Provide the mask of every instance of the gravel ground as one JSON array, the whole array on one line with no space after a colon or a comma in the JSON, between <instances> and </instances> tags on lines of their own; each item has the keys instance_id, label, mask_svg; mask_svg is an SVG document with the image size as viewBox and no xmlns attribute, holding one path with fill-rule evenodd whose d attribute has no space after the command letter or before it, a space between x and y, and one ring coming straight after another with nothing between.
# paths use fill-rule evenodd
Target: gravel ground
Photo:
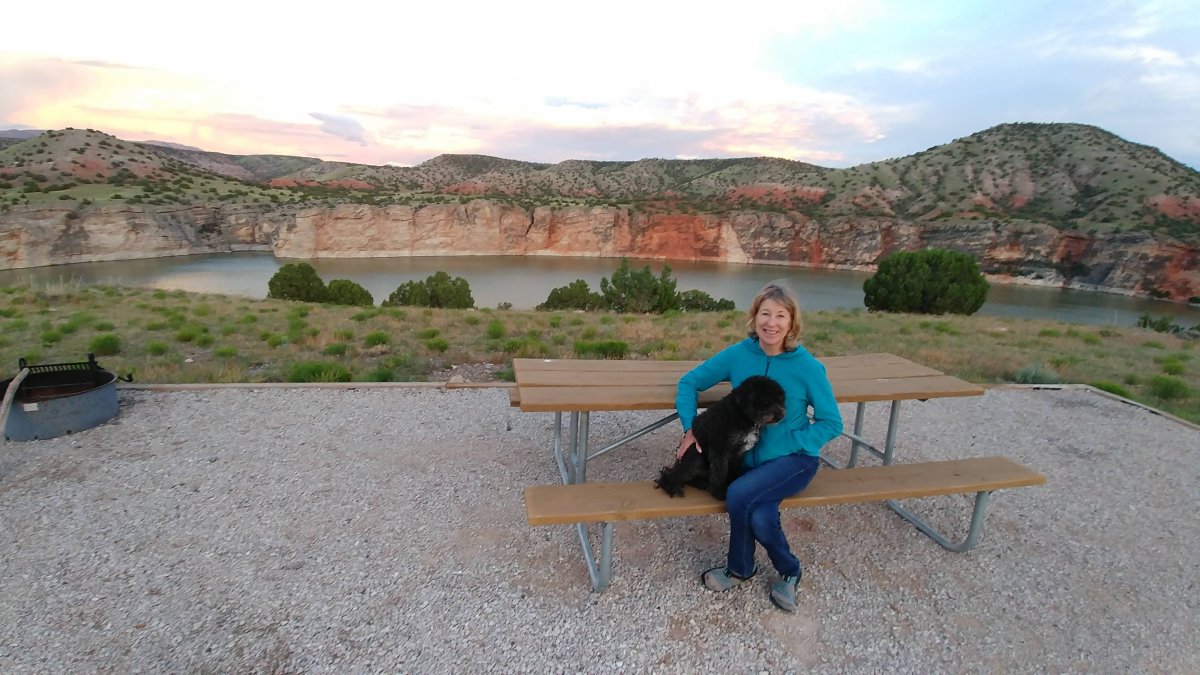
<instances>
[{"instance_id":1,"label":"gravel ground","mask_svg":"<svg viewBox=\"0 0 1200 675\"><path fill-rule=\"evenodd\" d=\"M806 568L797 615L784 615L767 600L768 575L720 596L698 586L699 572L722 561L727 531L723 515L616 525L614 581L608 593L592 594L572 527L529 527L524 520L522 486L557 480L547 448L553 417L510 409L504 389L360 388L220 389L180 392L121 390L119 418L71 437L4 445L0 456L0 672L962 672L1200 672L1198 529L1200 430L1087 390L992 390L982 397L903 404L899 461L1005 454L1048 475L1047 485L994 493L982 543L968 554L947 553L878 503L789 511L784 525ZM674 450L675 427L668 427L591 463L590 480L649 479ZM956 534L965 528L970 501L957 496L914 501L913 507ZM593 440L602 442L656 418L654 413L593 414ZM886 405L868 411L868 431L878 437L886 423Z\"/></svg>"}]
</instances>

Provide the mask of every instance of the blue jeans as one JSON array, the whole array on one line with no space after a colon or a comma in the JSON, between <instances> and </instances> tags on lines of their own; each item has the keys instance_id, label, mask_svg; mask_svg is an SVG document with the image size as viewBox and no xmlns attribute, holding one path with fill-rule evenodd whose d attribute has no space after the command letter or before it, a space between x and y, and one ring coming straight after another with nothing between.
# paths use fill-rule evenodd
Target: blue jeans
<instances>
[{"instance_id":1,"label":"blue jeans","mask_svg":"<svg viewBox=\"0 0 1200 675\"><path fill-rule=\"evenodd\" d=\"M754 571L755 541L763 546L776 570L782 575L799 576L801 568L800 562L792 553L781 527L779 505L782 500L803 490L816 474L820 461L818 457L804 454L792 454L769 461L744 473L731 484L727 492L726 501L730 524L730 537L727 567L732 574L742 577L750 576Z\"/></svg>"}]
</instances>

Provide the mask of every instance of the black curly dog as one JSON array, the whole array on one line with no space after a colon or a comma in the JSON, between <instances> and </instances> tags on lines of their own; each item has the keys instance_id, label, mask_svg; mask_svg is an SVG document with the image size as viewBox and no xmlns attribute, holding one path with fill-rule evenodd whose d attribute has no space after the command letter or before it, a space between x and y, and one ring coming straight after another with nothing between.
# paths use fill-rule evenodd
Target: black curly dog
<instances>
[{"instance_id":1,"label":"black curly dog","mask_svg":"<svg viewBox=\"0 0 1200 675\"><path fill-rule=\"evenodd\" d=\"M663 468L655 484L673 497L682 496L684 484L707 490L717 499L724 500L729 484L741 474L741 456L756 443L761 426L778 422L785 416L785 393L777 382L767 376L751 376L717 402L698 415L693 422L692 431L703 452L696 452L694 444L686 450L684 455L671 466Z\"/></svg>"}]
</instances>

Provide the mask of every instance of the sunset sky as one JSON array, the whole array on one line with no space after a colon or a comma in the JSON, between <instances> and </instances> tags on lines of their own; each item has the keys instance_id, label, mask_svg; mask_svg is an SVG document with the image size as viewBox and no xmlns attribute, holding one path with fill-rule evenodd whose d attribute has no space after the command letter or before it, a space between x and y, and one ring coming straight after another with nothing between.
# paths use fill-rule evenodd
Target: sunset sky
<instances>
[{"instance_id":1,"label":"sunset sky","mask_svg":"<svg viewBox=\"0 0 1200 675\"><path fill-rule=\"evenodd\" d=\"M900 2L883 0L660 2L654 0L459 2L269 2L210 0L204 3L67 1L9 3L0 48L0 128L94 128L131 140L157 139L233 154L286 154L371 164L416 164L442 153L475 153L532 161L774 156L839 167L911 154L1004 122L1072 122L1096 125L1131 141L1154 146L1196 169L1200 161L1200 2L1184 1L1060 3L1041 0Z\"/></svg>"}]
</instances>

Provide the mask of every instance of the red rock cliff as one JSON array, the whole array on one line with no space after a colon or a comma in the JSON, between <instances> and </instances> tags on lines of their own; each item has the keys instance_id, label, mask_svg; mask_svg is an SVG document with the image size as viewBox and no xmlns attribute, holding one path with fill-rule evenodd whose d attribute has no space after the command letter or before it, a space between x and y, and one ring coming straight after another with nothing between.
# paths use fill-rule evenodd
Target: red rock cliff
<instances>
[{"instance_id":1,"label":"red rock cliff","mask_svg":"<svg viewBox=\"0 0 1200 675\"><path fill-rule=\"evenodd\" d=\"M991 220L920 222L890 217L836 218L819 222L798 214L742 210L718 214L655 214L614 207L535 208L531 211L480 198L463 204L376 207L361 205L292 209L246 206L144 207L140 206L14 207L0 215L0 268L22 268L53 264L240 250L268 250L287 258L387 257L421 255L555 255L786 264L844 269L870 269L888 252L936 247L971 252L994 280L1107 289L1129 293L1165 292L1178 301L1200 295L1200 249L1138 232L1096 236L1060 231L1047 225L1003 223Z\"/></svg>"}]
</instances>

